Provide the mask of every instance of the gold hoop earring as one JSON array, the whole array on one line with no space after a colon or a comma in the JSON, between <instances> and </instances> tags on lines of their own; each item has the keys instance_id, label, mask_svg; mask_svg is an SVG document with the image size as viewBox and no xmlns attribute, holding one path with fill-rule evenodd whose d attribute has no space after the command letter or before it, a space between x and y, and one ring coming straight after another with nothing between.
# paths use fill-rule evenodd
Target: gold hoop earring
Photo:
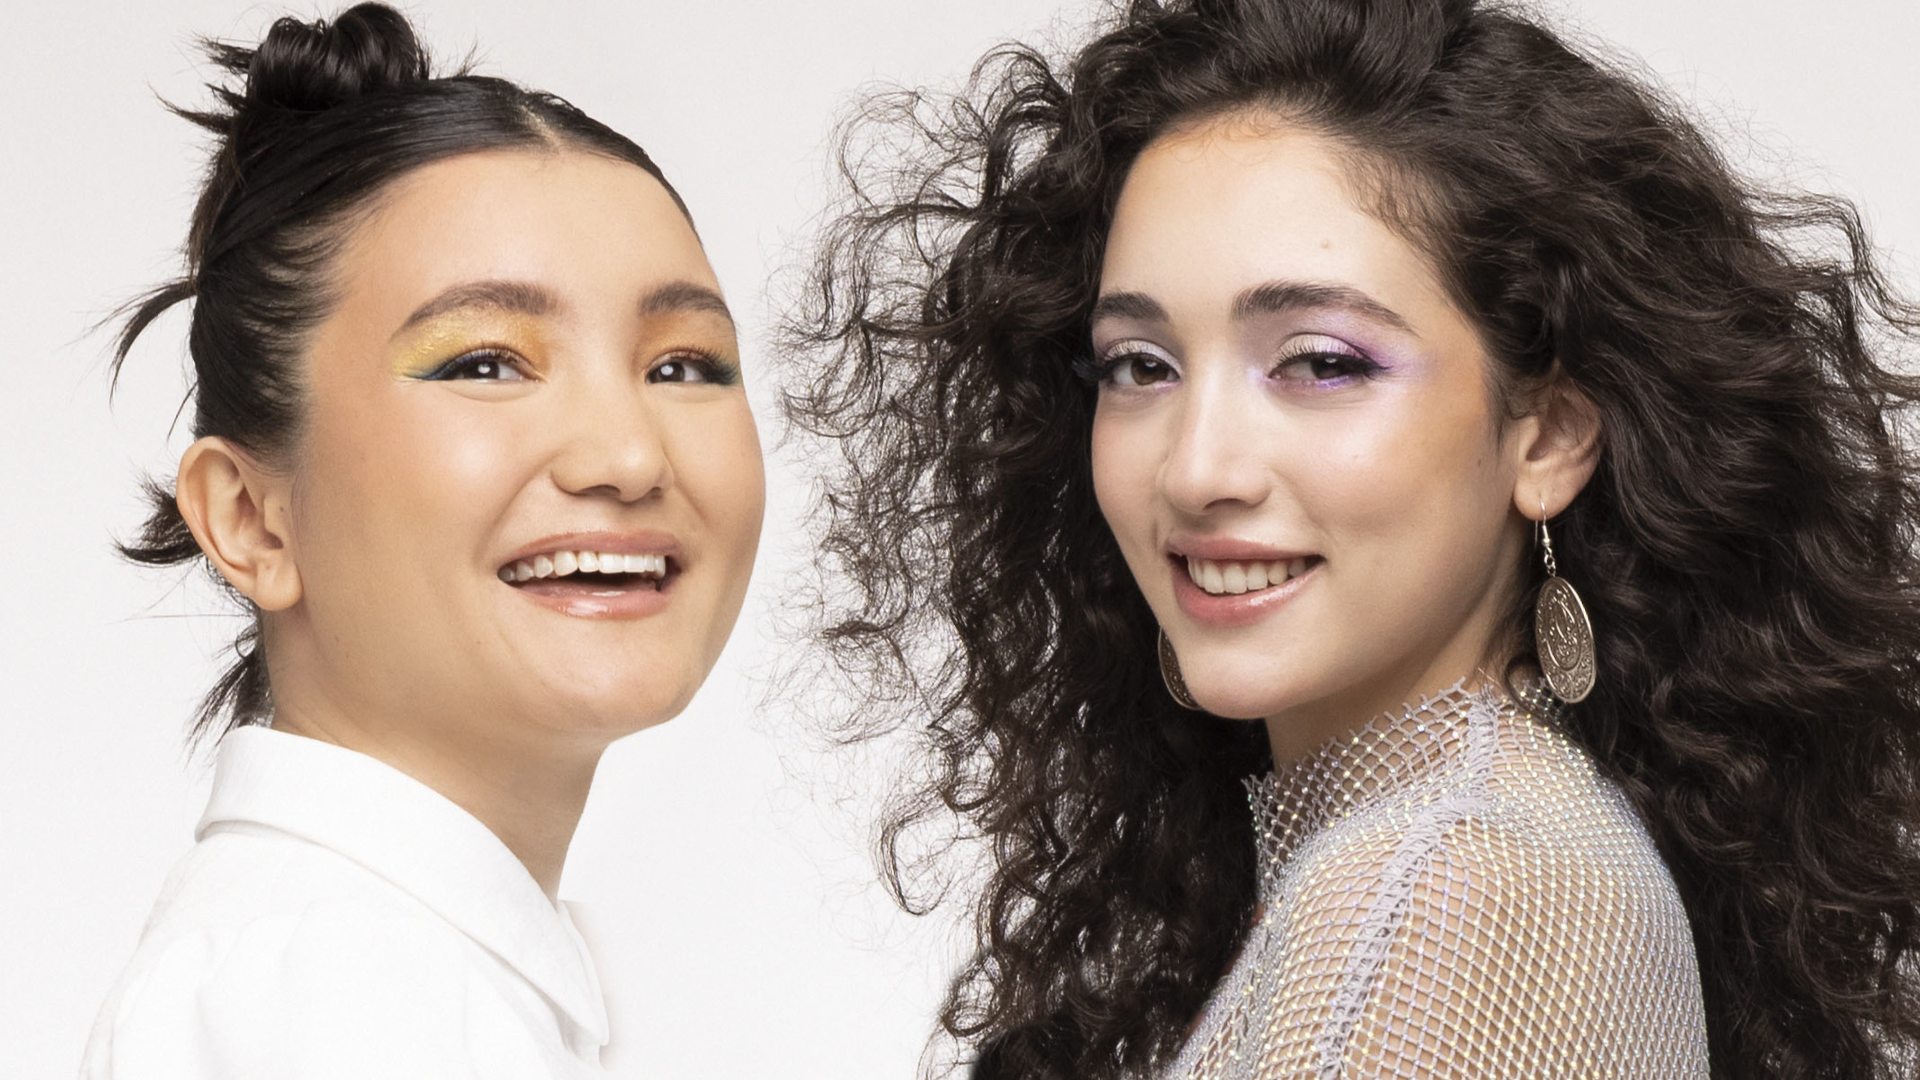
<instances>
[{"instance_id":1,"label":"gold hoop earring","mask_svg":"<svg viewBox=\"0 0 1920 1080\"><path fill-rule=\"evenodd\" d=\"M1537 536L1548 577L1541 587L1536 601L1535 618L1536 653L1549 688L1556 697L1569 704L1584 701L1595 685L1597 669L1594 639L1590 619L1575 589L1557 574L1557 565L1546 521L1546 508L1542 503L1542 516L1537 525Z\"/></svg>"},{"instance_id":2,"label":"gold hoop earring","mask_svg":"<svg viewBox=\"0 0 1920 1080\"><path fill-rule=\"evenodd\" d=\"M1166 689L1177 704L1190 711L1201 711L1201 707L1193 697L1187 687L1175 652L1167 635L1162 628L1158 635L1158 656L1160 669Z\"/></svg>"}]
</instances>

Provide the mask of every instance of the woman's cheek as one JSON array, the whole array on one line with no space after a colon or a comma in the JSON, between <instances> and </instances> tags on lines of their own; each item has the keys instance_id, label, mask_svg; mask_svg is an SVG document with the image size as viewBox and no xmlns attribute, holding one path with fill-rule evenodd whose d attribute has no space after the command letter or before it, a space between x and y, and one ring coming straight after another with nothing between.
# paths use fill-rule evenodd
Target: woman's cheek
<instances>
[{"instance_id":1,"label":"woman's cheek","mask_svg":"<svg viewBox=\"0 0 1920 1080\"><path fill-rule=\"evenodd\" d=\"M1124 442L1124 424L1108 417L1104 412L1096 416L1091 432L1090 459L1096 502L1108 526L1125 550L1130 546L1131 526L1140 515L1136 504L1143 500L1145 485L1137 474L1139 455L1128 456L1119 451Z\"/></svg>"},{"instance_id":2,"label":"woman's cheek","mask_svg":"<svg viewBox=\"0 0 1920 1080\"><path fill-rule=\"evenodd\" d=\"M728 508L726 515L732 535L727 540L734 550L737 564L744 569L751 567L764 517L766 493L764 463L756 423L743 401L730 415L727 422L717 434L726 451L713 454L714 468L711 482Z\"/></svg>"},{"instance_id":3,"label":"woman's cheek","mask_svg":"<svg viewBox=\"0 0 1920 1080\"><path fill-rule=\"evenodd\" d=\"M1154 429L1139 415L1103 411L1096 414L1089 444L1095 500L1140 591L1154 608L1170 618L1174 602L1169 578L1161 571L1159 538L1154 526L1161 509L1156 473L1161 456Z\"/></svg>"},{"instance_id":4,"label":"woman's cheek","mask_svg":"<svg viewBox=\"0 0 1920 1080\"><path fill-rule=\"evenodd\" d=\"M660 435L667 448L675 488L691 507L701 530L700 543L717 565L726 568L717 583L722 590L721 603L731 602L726 590L736 588L742 595L758 546L766 499L764 463L756 424L742 394L724 400L697 404L672 404L654 411ZM719 620L723 638L726 620Z\"/></svg>"},{"instance_id":5,"label":"woman's cheek","mask_svg":"<svg viewBox=\"0 0 1920 1080\"><path fill-rule=\"evenodd\" d=\"M515 490L524 470L515 467L516 459L535 447L534 432L519 430L525 409L514 408L519 402L478 403L449 394L417 411L404 428L405 436L394 445L391 475L402 484L419 488L422 495L463 500L478 497L492 489Z\"/></svg>"}]
</instances>

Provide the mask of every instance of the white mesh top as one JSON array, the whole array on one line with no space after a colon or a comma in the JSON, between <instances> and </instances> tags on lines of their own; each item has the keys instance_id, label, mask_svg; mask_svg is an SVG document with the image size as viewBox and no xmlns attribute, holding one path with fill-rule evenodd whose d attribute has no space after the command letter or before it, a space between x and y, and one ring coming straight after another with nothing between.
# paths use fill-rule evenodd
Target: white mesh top
<instances>
[{"instance_id":1,"label":"white mesh top","mask_svg":"<svg viewBox=\"0 0 1920 1080\"><path fill-rule=\"evenodd\" d=\"M1188 1080L1443 1077L1704 1078L1708 1073L1701 990L1688 922L1674 884L1642 823L1623 796L1553 724L1556 705L1542 693L1524 692L1522 705L1494 689L1456 688L1384 717L1269 776L1249 781L1262 873L1258 922L1168 1074Z\"/></svg>"}]
</instances>

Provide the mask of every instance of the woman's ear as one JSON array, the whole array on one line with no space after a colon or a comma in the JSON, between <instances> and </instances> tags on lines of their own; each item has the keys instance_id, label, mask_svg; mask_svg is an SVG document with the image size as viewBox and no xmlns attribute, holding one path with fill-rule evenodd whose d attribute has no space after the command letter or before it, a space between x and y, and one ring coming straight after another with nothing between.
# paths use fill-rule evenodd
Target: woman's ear
<instances>
[{"instance_id":1,"label":"woman's ear","mask_svg":"<svg viewBox=\"0 0 1920 1080\"><path fill-rule=\"evenodd\" d=\"M182 456L175 488L177 506L204 554L231 585L264 611L279 611L294 605L303 594L291 544L289 504L290 485L286 478L263 469L248 454L224 438L208 436L195 441Z\"/></svg>"},{"instance_id":2,"label":"woman's ear","mask_svg":"<svg viewBox=\"0 0 1920 1080\"><path fill-rule=\"evenodd\" d=\"M1555 362L1546 384L1534 394L1532 411L1516 422L1511 448L1517 467L1514 498L1517 509L1530 520L1543 513L1548 519L1561 513L1590 480L1596 467L1603 439L1599 410Z\"/></svg>"}]
</instances>

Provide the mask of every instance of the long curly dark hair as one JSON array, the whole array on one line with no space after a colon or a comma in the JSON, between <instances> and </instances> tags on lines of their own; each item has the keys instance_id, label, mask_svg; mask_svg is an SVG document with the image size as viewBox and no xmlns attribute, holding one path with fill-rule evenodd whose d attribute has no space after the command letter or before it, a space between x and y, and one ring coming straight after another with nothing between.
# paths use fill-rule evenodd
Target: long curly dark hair
<instances>
[{"instance_id":1,"label":"long curly dark hair","mask_svg":"<svg viewBox=\"0 0 1920 1080\"><path fill-rule=\"evenodd\" d=\"M1383 216L1430 255L1483 333L1508 387L1544 378L1555 361L1600 411L1605 443L1597 473L1554 530L1562 564L1591 610L1603 670L1598 689L1564 723L1642 813L1685 901L1697 942L1714 1077L1869 1077L1894 1073L1920 1034L1913 968L1920 945L1920 570L1914 544L1920 501L1900 419L1920 384L1894 368L1920 321L1881 275L1854 208L1835 198L1769 193L1738 178L1698 129L1655 92L1511 9L1461 0L1137 0L1064 64L1019 45L993 52L960 97L878 97L849 128L843 158L853 204L830 232L795 331L804 372L786 407L800 431L836 443L819 520L827 561L854 584L820 615L827 653L865 682L881 714L923 725L937 768L883 831L891 882L912 903L903 836L950 813L991 848L992 872L977 909L979 947L952 987L943 1026L977 1047L976 1077L1136 1077L1167 1061L1244 939L1256 893L1242 777L1269 766L1260 726L1182 712L1158 684L1154 621L1095 505L1088 453L1095 390L1078 378L1111 210L1133 159L1172 124L1241 109L1270 109L1344 146Z\"/></svg>"}]
</instances>

